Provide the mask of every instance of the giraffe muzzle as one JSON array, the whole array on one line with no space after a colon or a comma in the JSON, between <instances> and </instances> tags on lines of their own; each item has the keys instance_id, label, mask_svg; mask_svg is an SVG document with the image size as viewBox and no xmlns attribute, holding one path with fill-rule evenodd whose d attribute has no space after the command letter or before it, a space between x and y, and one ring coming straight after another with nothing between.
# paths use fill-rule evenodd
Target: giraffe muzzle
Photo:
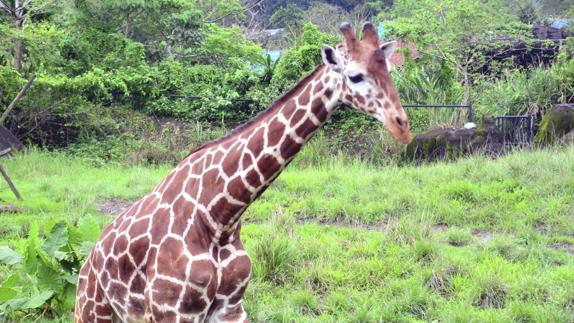
<instances>
[{"instance_id":1,"label":"giraffe muzzle","mask_svg":"<svg viewBox=\"0 0 574 323\"><path fill-rule=\"evenodd\" d=\"M393 137L399 142L403 144L408 144L411 142L412 138L411 132L409 128L409 124L408 119L405 114L405 116L397 116L386 118L387 122L385 122L385 125Z\"/></svg>"}]
</instances>

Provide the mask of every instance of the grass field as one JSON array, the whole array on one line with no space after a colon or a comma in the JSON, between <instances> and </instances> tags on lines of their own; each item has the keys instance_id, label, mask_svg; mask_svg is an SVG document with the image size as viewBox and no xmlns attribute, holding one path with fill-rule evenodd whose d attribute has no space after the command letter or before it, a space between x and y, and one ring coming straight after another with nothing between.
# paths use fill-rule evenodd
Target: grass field
<instances>
[{"instance_id":1,"label":"grass field","mask_svg":"<svg viewBox=\"0 0 574 323\"><path fill-rule=\"evenodd\" d=\"M462 322L574 322L574 147L516 152L496 160L474 157L456 162L417 166L395 166L377 167L359 162L324 161L308 167L297 164L285 171L274 184L245 214L242 238L253 261L254 271L244 302L252 322L374 322L381 321L404 322L427 321ZM55 223L64 219L72 223L89 218L103 225L113 218L104 214L142 196L166 175L170 167L124 167L112 164L95 168L85 161L59 153L32 150L3 162L25 199L17 203L4 182L0 188L1 203L15 204L25 210L20 213L0 213L0 244L21 251L31 223L39 223L41 232L48 232ZM0 319L55 320L39 311L31 313L0 313ZM0 283L16 268L0 266ZM30 285L34 289L34 278L30 277ZM71 316L65 316L59 320L71 320Z\"/></svg>"}]
</instances>

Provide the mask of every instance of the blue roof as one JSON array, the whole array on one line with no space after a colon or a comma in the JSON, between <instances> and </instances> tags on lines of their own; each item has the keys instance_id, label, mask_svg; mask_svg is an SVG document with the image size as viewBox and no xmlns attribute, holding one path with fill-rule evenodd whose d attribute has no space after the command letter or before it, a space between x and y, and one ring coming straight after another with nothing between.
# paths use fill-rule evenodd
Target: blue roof
<instances>
[{"instance_id":1,"label":"blue roof","mask_svg":"<svg viewBox=\"0 0 574 323\"><path fill-rule=\"evenodd\" d=\"M378 35L379 39L381 39L385 38L386 30L384 27L383 23L380 23L378 27Z\"/></svg>"},{"instance_id":2,"label":"blue roof","mask_svg":"<svg viewBox=\"0 0 574 323\"><path fill-rule=\"evenodd\" d=\"M281 55L282 55L283 51L279 50L265 50L263 53L264 57L265 56L269 55L272 61L274 62L278 60Z\"/></svg>"},{"instance_id":3,"label":"blue roof","mask_svg":"<svg viewBox=\"0 0 574 323\"><path fill-rule=\"evenodd\" d=\"M552 22L551 27L561 29L569 25L571 21L570 19L562 18L558 19L557 19Z\"/></svg>"}]
</instances>

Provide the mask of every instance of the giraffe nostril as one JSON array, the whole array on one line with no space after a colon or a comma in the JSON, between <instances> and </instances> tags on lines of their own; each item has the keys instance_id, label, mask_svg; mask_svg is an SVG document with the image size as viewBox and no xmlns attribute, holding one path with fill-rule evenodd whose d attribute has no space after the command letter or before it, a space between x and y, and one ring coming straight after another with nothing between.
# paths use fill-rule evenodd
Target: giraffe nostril
<instances>
[{"instance_id":1,"label":"giraffe nostril","mask_svg":"<svg viewBox=\"0 0 574 323\"><path fill-rule=\"evenodd\" d=\"M403 121L399 118L401 117L396 117L395 119L398 126L402 128L403 126Z\"/></svg>"}]
</instances>

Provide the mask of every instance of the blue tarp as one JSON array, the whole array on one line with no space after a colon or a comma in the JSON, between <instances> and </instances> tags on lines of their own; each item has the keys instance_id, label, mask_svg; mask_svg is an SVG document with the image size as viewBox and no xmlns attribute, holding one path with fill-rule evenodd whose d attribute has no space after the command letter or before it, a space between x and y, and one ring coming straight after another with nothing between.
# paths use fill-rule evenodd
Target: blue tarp
<instances>
[{"instance_id":1,"label":"blue tarp","mask_svg":"<svg viewBox=\"0 0 574 323\"><path fill-rule=\"evenodd\" d=\"M571 21L570 19L560 18L561 19L557 19L552 22L551 27L559 29L561 29L567 26L571 23Z\"/></svg>"},{"instance_id":2,"label":"blue tarp","mask_svg":"<svg viewBox=\"0 0 574 323\"><path fill-rule=\"evenodd\" d=\"M380 23L378 27L378 33L379 39L384 39L386 34L386 30L383 24L384 23Z\"/></svg>"},{"instance_id":3,"label":"blue tarp","mask_svg":"<svg viewBox=\"0 0 574 323\"><path fill-rule=\"evenodd\" d=\"M265 57L268 55L270 55L272 61L274 62L278 60L281 55L282 55L283 51L277 50L266 50L263 52L263 56Z\"/></svg>"}]
</instances>

